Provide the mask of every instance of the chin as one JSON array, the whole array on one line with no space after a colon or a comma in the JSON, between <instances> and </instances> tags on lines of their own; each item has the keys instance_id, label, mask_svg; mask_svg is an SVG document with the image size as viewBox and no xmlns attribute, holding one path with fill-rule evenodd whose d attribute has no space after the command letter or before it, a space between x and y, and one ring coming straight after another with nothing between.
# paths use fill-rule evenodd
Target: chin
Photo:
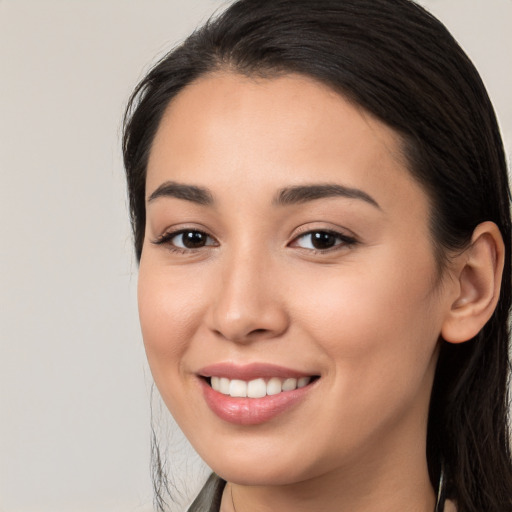
<instances>
[{"instance_id":1,"label":"chin","mask_svg":"<svg viewBox=\"0 0 512 512\"><path fill-rule=\"evenodd\" d=\"M216 474L225 480L238 485L257 486L282 486L294 484L312 477L307 470L298 470L296 465L292 473L290 466L285 467L280 465L277 467L272 464L252 463L247 461L241 466L236 466L230 465L227 461L223 461L222 465L218 467L212 467Z\"/></svg>"},{"instance_id":2,"label":"chin","mask_svg":"<svg viewBox=\"0 0 512 512\"><path fill-rule=\"evenodd\" d=\"M290 485L316 476L322 472L318 470L318 462L314 462L314 456L310 461L304 455L304 449L300 446L289 446L283 450L283 445L286 441L280 440L273 448L267 444L253 440L228 444L218 443L214 449L201 449L205 447L198 447L198 453L213 471L225 480L240 485L260 486L275 485Z\"/></svg>"}]
</instances>

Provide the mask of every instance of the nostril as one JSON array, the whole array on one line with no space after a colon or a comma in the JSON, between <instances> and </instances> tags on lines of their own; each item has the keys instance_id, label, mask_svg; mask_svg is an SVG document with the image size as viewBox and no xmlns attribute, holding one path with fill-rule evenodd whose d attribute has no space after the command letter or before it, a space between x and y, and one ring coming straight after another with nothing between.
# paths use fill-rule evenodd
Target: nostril
<instances>
[{"instance_id":1,"label":"nostril","mask_svg":"<svg viewBox=\"0 0 512 512\"><path fill-rule=\"evenodd\" d=\"M246 343L257 340L264 337L272 334L272 330L263 328L251 329L244 332L242 329L238 330L233 329L233 331L227 328L223 330L219 329L214 330L215 335L235 342Z\"/></svg>"},{"instance_id":2,"label":"nostril","mask_svg":"<svg viewBox=\"0 0 512 512\"><path fill-rule=\"evenodd\" d=\"M262 334L267 332L267 330L265 329L256 329L252 331L248 334Z\"/></svg>"}]
</instances>

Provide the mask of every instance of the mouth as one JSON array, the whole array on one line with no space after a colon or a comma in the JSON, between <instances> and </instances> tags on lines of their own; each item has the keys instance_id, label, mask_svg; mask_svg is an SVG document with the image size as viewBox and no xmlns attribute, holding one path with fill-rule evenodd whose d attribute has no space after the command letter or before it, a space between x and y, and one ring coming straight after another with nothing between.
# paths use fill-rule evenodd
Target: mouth
<instances>
[{"instance_id":1,"label":"mouth","mask_svg":"<svg viewBox=\"0 0 512 512\"><path fill-rule=\"evenodd\" d=\"M255 363L250 365L240 366L229 363L221 363L202 369L198 375L206 403L213 412L221 419L232 424L245 425L255 425L267 422L289 410L294 408L306 398L313 390L320 379L320 375L310 374L272 365Z\"/></svg>"}]
</instances>

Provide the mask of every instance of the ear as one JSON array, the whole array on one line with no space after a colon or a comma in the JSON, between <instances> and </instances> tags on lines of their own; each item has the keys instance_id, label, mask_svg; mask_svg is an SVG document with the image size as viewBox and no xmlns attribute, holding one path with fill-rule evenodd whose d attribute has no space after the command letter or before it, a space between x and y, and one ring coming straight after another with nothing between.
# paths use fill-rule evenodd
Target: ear
<instances>
[{"instance_id":1,"label":"ear","mask_svg":"<svg viewBox=\"0 0 512 512\"><path fill-rule=\"evenodd\" d=\"M445 341L452 343L460 343L472 339L483 327L492 315L499 299L504 261L504 244L500 231L494 222L485 222L478 225L474 231L470 246L456 257L455 272L453 276L456 281L457 288L456 299L452 302L451 307L443 323L441 334Z\"/></svg>"}]
</instances>

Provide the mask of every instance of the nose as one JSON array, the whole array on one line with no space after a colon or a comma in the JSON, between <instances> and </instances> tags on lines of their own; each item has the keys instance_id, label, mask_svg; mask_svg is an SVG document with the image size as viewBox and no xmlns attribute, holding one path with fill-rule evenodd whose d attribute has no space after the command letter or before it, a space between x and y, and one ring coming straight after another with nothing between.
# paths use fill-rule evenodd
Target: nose
<instances>
[{"instance_id":1,"label":"nose","mask_svg":"<svg viewBox=\"0 0 512 512\"><path fill-rule=\"evenodd\" d=\"M278 337L287 330L289 323L289 317L285 305L282 283L279 278L279 272L269 262L254 256L244 257L240 255L224 262L219 277L220 284L217 290L212 291L213 298L208 316L209 328L217 335L225 339L239 343L247 343L259 339L266 339Z\"/></svg>"}]
</instances>

